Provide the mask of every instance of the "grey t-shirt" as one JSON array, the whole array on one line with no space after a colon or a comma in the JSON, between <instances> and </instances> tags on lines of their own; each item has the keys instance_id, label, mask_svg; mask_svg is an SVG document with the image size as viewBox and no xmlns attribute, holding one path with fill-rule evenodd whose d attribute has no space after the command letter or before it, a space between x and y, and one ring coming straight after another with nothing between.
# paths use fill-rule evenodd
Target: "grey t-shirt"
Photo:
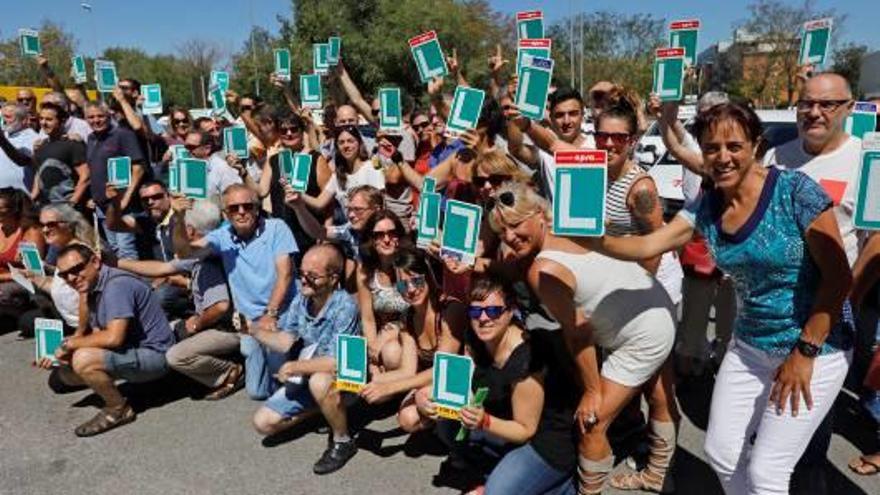
<instances>
[{"instance_id":1,"label":"grey t-shirt","mask_svg":"<svg viewBox=\"0 0 880 495\"><path fill-rule=\"evenodd\" d=\"M178 270L190 273L192 282L191 288L193 297L193 301L196 313L200 315L207 309L220 302L230 301L229 291L222 265L217 258L209 257L203 260L197 258L177 259L172 260L171 264Z\"/></svg>"}]
</instances>

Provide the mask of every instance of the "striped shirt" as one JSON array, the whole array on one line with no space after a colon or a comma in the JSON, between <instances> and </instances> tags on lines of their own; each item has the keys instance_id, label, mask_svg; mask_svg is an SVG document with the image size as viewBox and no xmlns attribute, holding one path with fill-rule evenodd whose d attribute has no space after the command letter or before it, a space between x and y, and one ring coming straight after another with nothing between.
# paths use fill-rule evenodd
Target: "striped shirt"
<instances>
[{"instance_id":1,"label":"striped shirt","mask_svg":"<svg viewBox=\"0 0 880 495\"><path fill-rule=\"evenodd\" d=\"M606 218L608 223L606 227L606 235L613 236L639 235L643 233L629 209L627 200L632 184L645 174L644 170L634 164L627 172L609 185L606 196Z\"/></svg>"}]
</instances>

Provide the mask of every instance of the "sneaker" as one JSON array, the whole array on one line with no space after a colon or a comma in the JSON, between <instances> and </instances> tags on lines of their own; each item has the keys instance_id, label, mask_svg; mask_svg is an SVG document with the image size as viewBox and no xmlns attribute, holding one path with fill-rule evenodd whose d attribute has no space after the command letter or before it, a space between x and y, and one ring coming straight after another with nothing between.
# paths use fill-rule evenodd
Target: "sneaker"
<instances>
[{"instance_id":1,"label":"sneaker","mask_svg":"<svg viewBox=\"0 0 880 495\"><path fill-rule=\"evenodd\" d=\"M314 473L320 475L332 473L342 468L356 453L359 449L353 439L347 442L337 442L333 441L324 452L321 457L315 464L313 468Z\"/></svg>"}]
</instances>

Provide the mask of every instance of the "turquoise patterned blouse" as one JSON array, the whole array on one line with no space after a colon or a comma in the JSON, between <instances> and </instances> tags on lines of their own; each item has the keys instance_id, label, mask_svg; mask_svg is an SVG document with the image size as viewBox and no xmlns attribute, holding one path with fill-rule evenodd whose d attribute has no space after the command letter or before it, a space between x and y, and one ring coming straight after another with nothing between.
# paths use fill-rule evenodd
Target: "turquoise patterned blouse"
<instances>
[{"instance_id":1,"label":"turquoise patterned blouse","mask_svg":"<svg viewBox=\"0 0 880 495\"><path fill-rule=\"evenodd\" d=\"M808 227L819 215L832 206L832 202L821 187L803 173L770 168L757 207L743 226L732 235L721 231L722 194L716 190L709 191L687 211L681 212L707 240L719 268L733 278L740 303L734 329L736 339L773 355L788 355L794 347L811 312L820 278L820 271L810 255L804 235ZM822 348L822 354L849 349L852 345L852 312L847 302L841 316Z\"/></svg>"}]
</instances>

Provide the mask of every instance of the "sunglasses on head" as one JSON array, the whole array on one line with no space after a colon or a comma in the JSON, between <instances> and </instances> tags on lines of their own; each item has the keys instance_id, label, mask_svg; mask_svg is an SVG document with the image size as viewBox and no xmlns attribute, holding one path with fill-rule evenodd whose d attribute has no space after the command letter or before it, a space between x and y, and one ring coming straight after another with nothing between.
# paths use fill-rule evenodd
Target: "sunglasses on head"
<instances>
[{"instance_id":1,"label":"sunglasses on head","mask_svg":"<svg viewBox=\"0 0 880 495\"><path fill-rule=\"evenodd\" d=\"M472 177L472 183L478 188L483 188L487 182L494 187L499 187L505 182L509 181L512 177L506 174L491 174L487 177L477 176Z\"/></svg>"},{"instance_id":2,"label":"sunglasses on head","mask_svg":"<svg viewBox=\"0 0 880 495\"><path fill-rule=\"evenodd\" d=\"M505 306L482 306L470 305L467 311L469 319L478 320L484 312L491 320L498 319L508 308Z\"/></svg>"},{"instance_id":3,"label":"sunglasses on head","mask_svg":"<svg viewBox=\"0 0 880 495\"><path fill-rule=\"evenodd\" d=\"M59 277L65 280L69 280L78 276L88 265L92 258L91 257L87 260L85 260L78 263L64 271L58 271L56 272Z\"/></svg>"},{"instance_id":4,"label":"sunglasses on head","mask_svg":"<svg viewBox=\"0 0 880 495\"><path fill-rule=\"evenodd\" d=\"M613 133L597 131L594 136L597 145L601 146L606 144L610 140L615 147L621 147L629 143L632 136L627 133Z\"/></svg>"},{"instance_id":5,"label":"sunglasses on head","mask_svg":"<svg viewBox=\"0 0 880 495\"><path fill-rule=\"evenodd\" d=\"M395 286L399 294L406 294L409 289L415 290L419 290L427 286L427 282L424 275L415 275L406 280L398 280L395 285Z\"/></svg>"},{"instance_id":6,"label":"sunglasses on head","mask_svg":"<svg viewBox=\"0 0 880 495\"><path fill-rule=\"evenodd\" d=\"M509 208L513 207L515 203L515 197L513 193L509 191L505 191L498 195L490 197L487 201L485 207L487 211L491 211L499 204Z\"/></svg>"},{"instance_id":7,"label":"sunglasses on head","mask_svg":"<svg viewBox=\"0 0 880 495\"><path fill-rule=\"evenodd\" d=\"M256 205L252 203L242 203L238 204L231 204L226 206L225 210L227 214L244 213L252 213L256 209Z\"/></svg>"}]
</instances>

